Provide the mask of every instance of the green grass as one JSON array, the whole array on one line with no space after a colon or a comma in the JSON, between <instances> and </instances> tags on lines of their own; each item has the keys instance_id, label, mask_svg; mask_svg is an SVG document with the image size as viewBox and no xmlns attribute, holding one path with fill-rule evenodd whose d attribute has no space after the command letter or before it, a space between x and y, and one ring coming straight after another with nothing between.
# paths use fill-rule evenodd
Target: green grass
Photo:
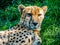
<instances>
[{"instance_id":1,"label":"green grass","mask_svg":"<svg viewBox=\"0 0 60 45\"><path fill-rule=\"evenodd\" d=\"M41 27L42 28L40 33L41 33L42 42L43 42L42 45L60 45L60 0L30 0L28 1L28 0L12 0L12 2L9 0L9 2L8 2L8 0L4 4L3 2L0 4L0 30L4 30L13 27L14 25L17 25L18 22L20 21L20 15L18 11L18 8L17 8L19 4L22 4L26 6L29 6L29 5L43 6L43 5L47 5L48 7L48 9L42 24L42 27ZM10 3L9 2L10 2ZM11 3L11 4L10 4Z\"/></svg>"}]
</instances>

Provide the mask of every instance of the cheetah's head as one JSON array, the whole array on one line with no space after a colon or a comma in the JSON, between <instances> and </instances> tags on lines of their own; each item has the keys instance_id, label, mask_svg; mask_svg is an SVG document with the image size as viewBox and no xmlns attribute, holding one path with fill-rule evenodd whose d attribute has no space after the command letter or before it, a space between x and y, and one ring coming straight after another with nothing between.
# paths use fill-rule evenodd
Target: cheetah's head
<instances>
[{"instance_id":1,"label":"cheetah's head","mask_svg":"<svg viewBox=\"0 0 60 45\"><path fill-rule=\"evenodd\" d=\"M44 18L44 16L47 10L47 6L40 7L34 6L28 6L26 7L22 5L20 5L19 4L18 9L22 16L21 17L21 23L22 23L27 27L29 28L27 29L31 29L36 30L34 29L40 30L41 24Z\"/></svg>"}]
</instances>

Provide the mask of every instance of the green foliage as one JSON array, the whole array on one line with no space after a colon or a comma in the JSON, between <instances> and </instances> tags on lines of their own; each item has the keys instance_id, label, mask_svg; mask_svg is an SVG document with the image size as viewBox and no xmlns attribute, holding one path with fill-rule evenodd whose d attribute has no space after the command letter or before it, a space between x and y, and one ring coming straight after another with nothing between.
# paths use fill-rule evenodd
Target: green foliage
<instances>
[{"instance_id":1,"label":"green foliage","mask_svg":"<svg viewBox=\"0 0 60 45\"><path fill-rule=\"evenodd\" d=\"M12 26L17 24L19 19L20 19L20 15L17 8L12 6L8 6L5 10L0 10L0 30L3 29L7 29L12 27Z\"/></svg>"},{"instance_id":2,"label":"green foliage","mask_svg":"<svg viewBox=\"0 0 60 45\"><path fill-rule=\"evenodd\" d=\"M0 30L4 30L12 27L17 24L20 20L20 15L18 11L18 8L17 8L19 4L22 4L26 6L33 5L40 6L47 5L48 6L48 10L45 16L45 20L44 18L42 25L41 29L42 27L40 34L41 32L42 43L43 41L42 45L60 45L60 7L59 9L60 5L60 0L0 0Z\"/></svg>"}]
</instances>

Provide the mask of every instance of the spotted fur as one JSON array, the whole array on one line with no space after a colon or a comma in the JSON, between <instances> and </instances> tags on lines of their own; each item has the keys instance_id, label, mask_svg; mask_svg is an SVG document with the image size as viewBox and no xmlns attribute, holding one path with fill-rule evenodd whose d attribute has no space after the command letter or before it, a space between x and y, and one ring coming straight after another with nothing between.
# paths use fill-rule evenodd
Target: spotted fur
<instances>
[{"instance_id":1,"label":"spotted fur","mask_svg":"<svg viewBox=\"0 0 60 45\"><path fill-rule=\"evenodd\" d=\"M44 18L44 14L46 13L47 9L47 7L45 6L43 7L31 6L26 7L22 5L19 5L18 7L19 11L21 14L21 16L20 23L12 28L5 31L0 31L0 45L40 45L41 41L41 38L39 37L39 33L41 26L42 21Z\"/></svg>"},{"instance_id":2,"label":"spotted fur","mask_svg":"<svg viewBox=\"0 0 60 45\"><path fill-rule=\"evenodd\" d=\"M34 32L31 30L26 30L28 29L24 27L20 27L20 25L17 25L17 26L12 29L11 29L4 31L0 31L0 45L35 45L34 42L39 43L37 42L41 42L38 40L40 40L39 36L37 37L35 37ZM18 28L17 29L17 27L18 27Z\"/></svg>"}]
</instances>

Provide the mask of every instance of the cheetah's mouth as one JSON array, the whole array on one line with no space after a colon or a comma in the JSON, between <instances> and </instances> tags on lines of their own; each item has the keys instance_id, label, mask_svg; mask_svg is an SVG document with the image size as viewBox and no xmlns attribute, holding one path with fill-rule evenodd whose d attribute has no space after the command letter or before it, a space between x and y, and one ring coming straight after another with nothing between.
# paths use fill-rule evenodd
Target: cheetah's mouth
<instances>
[{"instance_id":1,"label":"cheetah's mouth","mask_svg":"<svg viewBox=\"0 0 60 45\"><path fill-rule=\"evenodd\" d=\"M39 25L37 23L36 27L34 24L30 24L29 28L30 30L34 30L38 29Z\"/></svg>"},{"instance_id":2,"label":"cheetah's mouth","mask_svg":"<svg viewBox=\"0 0 60 45\"><path fill-rule=\"evenodd\" d=\"M29 28L32 29L36 29L37 27L32 24L30 24Z\"/></svg>"},{"instance_id":3,"label":"cheetah's mouth","mask_svg":"<svg viewBox=\"0 0 60 45\"><path fill-rule=\"evenodd\" d=\"M39 26L40 25L36 25L36 26L33 24L26 23L25 26L26 27L30 30L34 30L38 28Z\"/></svg>"}]
</instances>

